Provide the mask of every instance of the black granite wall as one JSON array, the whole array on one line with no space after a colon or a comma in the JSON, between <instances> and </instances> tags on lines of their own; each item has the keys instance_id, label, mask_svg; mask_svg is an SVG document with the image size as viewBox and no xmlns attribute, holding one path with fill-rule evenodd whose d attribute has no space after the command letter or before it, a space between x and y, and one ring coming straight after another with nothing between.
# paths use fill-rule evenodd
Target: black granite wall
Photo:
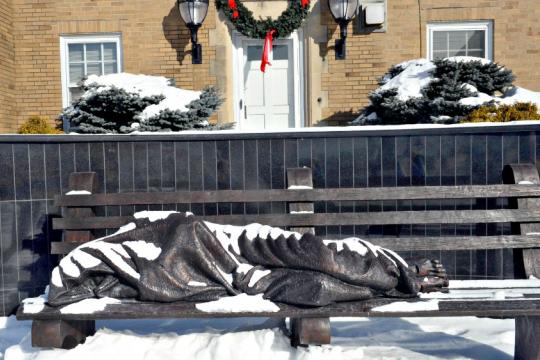
<instances>
[{"instance_id":1,"label":"black granite wall","mask_svg":"<svg viewBox=\"0 0 540 360\"><path fill-rule=\"evenodd\" d=\"M66 192L68 176L73 171L97 171L104 192L283 188L285 184L285 168L305 165L314 169L314 187L361 187L478 184L500 183L503 164L535 162L540 158L540 125L473 127L412 130L301 132L262 134L218 134L122 136L29 136L1 135L0 141L0 313L10 314L22 298L40 293L48 282L51 268L58 260L48 254L50 240L58 240L60 233L51 230L51 219L60 213L53 203L54 196ZM436 252L403 255L424 255L441 258L453 278L497 278L512 277L512 252L508 250L480 251ZM509 232L509 225L474 226L438 226L366 227L361 226L317 228L318 233L333 236L381 234L386 235L496 234ZM491 201L487 202L394 201L390 202L367 202L316 203L317 211L335 212L350 209L357 211L374 211L400 209L504 207L504 202ZM189 206L164 205L152 209L190 210L196 214L281 212L285 210L284 204L261 204L252 205L236 204L193 204ZM98 209L101 215L126 215L146 207L123 206Z\"/></svg>"}]
</instances>

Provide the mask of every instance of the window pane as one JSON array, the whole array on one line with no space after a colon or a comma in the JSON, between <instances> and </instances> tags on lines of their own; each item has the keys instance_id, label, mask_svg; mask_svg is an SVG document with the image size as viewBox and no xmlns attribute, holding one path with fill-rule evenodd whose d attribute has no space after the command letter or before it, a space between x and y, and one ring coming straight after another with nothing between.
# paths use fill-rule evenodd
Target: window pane
<instances>
[{"instance_id":1,"label":"window pane","mask_svg":"<svg viewBox=\"0 0 540 360\"><path fill-rule=\"evenodd\" d=\"M69 44L68 46L69 58L69 62L81 62L84 60L83 51L83 44Z\"/></svg>"},{"instance_id":2,"label":"window pane","mask_svg":"<svg viewBox=\"0 0 540 360\"><path fill-rule=\"evenodd\" d=\"M82 64L70 64L69 67L69 83L72 84L76 84L80 81L81 81L84 76L84 65Z\"/></svg>"},{"instance_id":3,"label":"window pane","mask_svg":"<svg viewBox=\"0 0 540 360\"><path fill-rule=\"evenodd\" d=\"M260 61L262 56L262 54L263 46L248 46L247 49L247 60L250 61Z\"/></svg>"},{"instance_id":4,"label":"window pane","mask_svg":"<svg viewBox=\"0 0 540 360\"><path fill-rule=\"evenodd\" d=\"M111 62L113 63L105 63L104 66L105 74L117 73L117 63L115 62Z\"/></svg>"},{"instance_id":5,"label":"window pane","mask_svg":"<svg viewBox=\"0 0 540 360\"><path fill-rule=\"evenodd\" d=\"M288 60L288 46L286 45L274 45L273 48L273 59L276 60Z\"/></svg>"},{"instance_id":6,"label":"window pane","mask_svg":"<svg viewBox=\"0 0 540 360\"><path fill-rule=\"evenodd\" d=\"M484 58L486 55L485 30L448 30L446 31L433 31L433 35L431 40L432 54L433 59L439 59L450 56L467 56L480 57Z\"/></svg>"},{"instance_id":7,"label":"window pane","mask_svg":"<svg viewBox=\"0 0 540 360\"><path fill-rule=\"evenodd\" d=\"M71 102L72 102L78 99L82 96L84 92L82 88L83 87L71 87L70 89L69 87L70 101Z\"/></svg>"},{"instance_id":8,"label":"window pane","mask_svg":"<svg viewBox=\"0 0 540 360\"><path fill-rule=\"evenodd\" d=\"M87 66L87 75L102 75L102 64L100 63L88 63Z\"/></svg>"},{"instance_id":9,"label":"window pane","mask_svg":"<svg viewBox=\"0 0 540 360\"><path fill-rule=\"evenodd\" d=\"M433 33L433 37L432 41L433 41L432 47L434 51L445 50L446 52L447 48L447 40L448 32L444 31L434 31Z\"/></svg>"},{"instance_id":10,"label":"window pane","mask_svg":"<svg viewBox=\"0 0 540 360\"><path fill-rule=\"evenodd\" d=\"M460 50L465 50L466 48L467 31L453 31L449 32L449 48L451 55L453 52L457 52Z\"/></svg>"},{"instance_id":11,"label":"window pane","mask_svg":"<svg viewBox=\"0 0 540 360\"><path fill-rule=\"evenodd\" d=\"M450 54L449 55L450 57L457 56L467 56L467 53L464 48L463 50L450 50Z\"/></svg>"},{"instance_id":12,"label":"window pane","mask_svg":"<svg viewBox=\"0 0 540 360\"><path fill-rule=\"evenodd\" d=\"M117 61L117 48L116 43L104 43L103 45L104 57L104 61Z\"/></svg>"},{"instance_id":13,"label":"window pane","mask_svg":"<svg viewBox=\"0 0 540 360\"><path fill-rule=\"evenodd\" d=\"M478 30L474 31L469 31L468 34L469 37L468 42L468 48L476 50L485 49L485 31L481 30Z\"/></svg>"},{"instance_id":14,"label":"window pane","mask_svg":"<svg viewBox=\"0 0 540 360\"><path fill-rule=\"evenodd\" d=\"M435 60L439 59L443 59L447 57L447 51L445 50L441 51L433 51L433 59Z\"/></svg>"},{"instance_id":15,"label":"window pane","mask_svg":"<svg viewBox=\"0 0 540 360\"><path fill-rule=\"evenodd\" d=\"M485 51L483 50L469 50L468 52L468 56L484 58L485 56Z\"/></svg>"},{"instance_id":16,"label":"window pane","mask_svg":"<svg viewBox=\"0 0 540 360\"><path fill-rule=\"evenodd\" d=\"M101 44L86 44L86 60L89 61L101 61Z\"/></svg>"}]
</instances>

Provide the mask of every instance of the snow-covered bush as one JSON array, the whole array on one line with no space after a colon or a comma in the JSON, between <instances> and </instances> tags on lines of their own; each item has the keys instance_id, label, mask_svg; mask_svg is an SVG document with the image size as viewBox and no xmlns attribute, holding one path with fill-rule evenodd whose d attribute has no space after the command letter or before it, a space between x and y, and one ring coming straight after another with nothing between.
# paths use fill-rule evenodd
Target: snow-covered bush
<instances>
[{"instance_id":1,"label":"snow-covered bush","mask_svg":"<svg viewBox=\"0 0 540 360\"><path fill-rule=\"evenodd\" d=\"M438 89L436 85L440 84L442 85L454 82L460 84L468 84L473 86L480 92L492 95L497 91L503 91L506 87L511 86L515 78L512 71L490 61L483 59L467 57L455 57L442 60L434 60L435 68L433 73L434 81L429 85L434 86L436 91Z\"/></svg>"},{"instance_id":2,"label":"snow-covered bush","mask_svg":"<svg viewBox=\"0 0 540 360\"><path fill-rule=\"evenodd\" d=\"M517 102L540 102L540 94L512 86L515 77L510 70L488 60L468 57L456 57L432 61L424 59L411 60L391 67L388 72L382 77L379 88L372 92L369 97L371 104L363 110L361 114L352 124L358 125L379 124L444 123L454 123L465 117L477 107L486 104L513 104Z\"/></svg>"},{"instance_id":3,"label":"snow-covered bush","mask_svg":"<svg viewBox=\"0 0 540 360\"><path fill-rule=\"evenodd\" d=\"M91 76L83 82L84 94L69 107L59 116L70 123L70 131L81 133L129 133L135 131L179 131L193 129L214 129L219 127L209 124L208 119L217 109L223 101L218 92L213 88L206 88L202 92L180 89L172 85L169 79L162 77L122 73L102 76Z\"/></svg>"},{"instance_id":4,"label":"snow-covered bush","mask_svg":"<svg viewBox=\"0 0 540 360\"><path fill-rule=\"evenodd\" d=\"M109 88L98 91L100 89L96 84L85 85L85 93L81 98L77 100L69 107L65 109L61 115L64 119L68 120L70 124L70 131L81 133L123 133L128 132L132 125L136 121L135 117L139 114L147 107L151 105L158 104L164 97L158 96L141 97L138 93L132 92L113 86Z\"/></svg>"},{"instance_id":5,"label":"snow-covered bush","mask_svg":"<svg viewBox=\"0 0 540 360\"><path fill-rule=\"evenodd\" d=\"M226 125L217 126L208 124L208 119L216 109L220 106L223 101L216 90L213 88L208 88L203 90L199 98L186 105L187 111L175 110L168 108L160 110L157 114L147 117L146 120L140 122L138 130L143 131L161 131L166 130L175 131L179 131L191 129L226 128Z\"/></svg>"}]
</instances>

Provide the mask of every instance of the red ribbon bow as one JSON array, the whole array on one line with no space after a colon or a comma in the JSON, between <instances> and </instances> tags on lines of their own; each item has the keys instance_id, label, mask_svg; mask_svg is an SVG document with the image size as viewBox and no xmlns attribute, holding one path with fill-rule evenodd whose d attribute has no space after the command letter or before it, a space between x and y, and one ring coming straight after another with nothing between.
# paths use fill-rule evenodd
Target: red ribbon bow
<instances>
[{"instance_id":1,"label":"red ribbon bow","mask_svg":"<svg viewBox=\"0 0 540 360\"><path fill-rule=\"evenodd\" d=\"M308 0L301 0L301 1L302 8L306 8L304 7L309 6L310 1Z\"/></svg>"},{"instance_id":2,"label":"red ribbon bow","mask_svg":"<svg viewBox=\"0 0 540 360\"><path fill-rule=\"evenodd\" d=\"M235 0L228 0L228 4L229 8L233 11L232 16L233 19L237 19L239 16L239 15L236 2ZM303 0L301 1L305 1L307 0Z\"/></svg>"},{"instance_id":3,"label":"red ribbon bow","mask_svg":"<svg viewBox=\"0 0 540 360\"><path fill-rule=\"evenodd\" d=\"M276 31L275 29L272 29L267 32L265 39L264 45L261 62L260 70L264 73L266 68L266 65L272 65L269 61L269 56L270 52L272 49L273 36Z\"/></svg>"}]
</instances>

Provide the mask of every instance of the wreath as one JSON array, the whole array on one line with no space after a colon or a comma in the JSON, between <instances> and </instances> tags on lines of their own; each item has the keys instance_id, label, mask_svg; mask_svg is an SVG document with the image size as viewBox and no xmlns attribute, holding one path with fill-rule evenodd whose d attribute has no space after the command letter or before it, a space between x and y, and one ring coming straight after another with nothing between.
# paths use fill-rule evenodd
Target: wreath
<instances>
[{"instance_id":1,"label":"wreath","mask_svg":"<svg viewBox=\"0 0 540 360\"><path fill-rule=\"evenodd\" d=\"M274 30L273 35L281 38L288 37L292 32L300 27L309 13L309 0L293 0L289 1L287 9L275 20L270 18L256 20L250 10L244 6L240 0L216 0L216 7L223 12L239 32L248 37L255 38L265 39L270 31Z\"/></svg>"}]
</instances>

